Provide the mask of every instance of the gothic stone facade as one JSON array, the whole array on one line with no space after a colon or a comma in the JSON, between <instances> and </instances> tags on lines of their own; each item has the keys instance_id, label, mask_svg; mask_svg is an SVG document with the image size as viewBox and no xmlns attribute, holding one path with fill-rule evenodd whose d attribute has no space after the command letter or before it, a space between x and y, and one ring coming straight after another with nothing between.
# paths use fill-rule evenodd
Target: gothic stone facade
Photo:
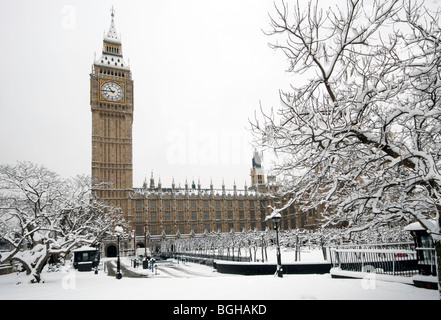
<instances>
[{"instance_id":1,"label":"gothic stone facade","mask_svg":"<svg viewBox=\"0 0 441 320\"><path fill-rule=\"evenodd\" d=\"M231 190L227 190L224 185L219 189L214 189L212 184L209 189L202 189L200 183L196 186L194 181L190 187L186 182L184 188L177 188L173 182L171 188L163 188L160 183L156 187L152 176L148 188L145 182L143 188L135 189L131 197L134 202L135 218L132 222L135 227L136 234L143 234L145 225L149 234L155 235L160 234L173 235L178 233L183 234L211 232L222 232L256 230L265 230L266 226L265 217L268 213L268 205L275 201L266 193L258 193L254 188L239 190L235 187Z\"/></svg>"}]
</instances>

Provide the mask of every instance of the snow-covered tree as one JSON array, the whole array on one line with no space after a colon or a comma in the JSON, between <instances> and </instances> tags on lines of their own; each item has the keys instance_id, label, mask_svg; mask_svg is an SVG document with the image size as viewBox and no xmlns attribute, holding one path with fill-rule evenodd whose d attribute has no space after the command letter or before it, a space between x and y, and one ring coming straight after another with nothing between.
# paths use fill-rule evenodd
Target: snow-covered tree
<instances>
[{"instance_id":1,"label":"snow-covered tree","mask_svg":"<svg viewBox=\"0 0 441 320\"><path fill-rule=\"evenodd\" d=\"M24 267L32 282L40 282L42 269L51 257L63 257L77 247L83 245L94 245L118 223L123 224L122 217L118 210L102 203L91 197L90 188L90 179L84 176L68 179L63 179L53 172L44 167L27 162L21 162L13 166L9 165L0 165L0 236L10 245L11 251L7 253L2 253L1 262L17 260Z\"/></svg>"},{"instance_id":2,"label":"snow-covered tree","mask_svg":"<svg viewBox=\"0 0 441 320\"><path fill-rule=\"evenodd\" d=\"M440 8L433 2L403 0L347 0L344 7L318 1L291 5L283 1L271 19L272 48L283 51L290 63L289 71L301 76L289 92L281 92L281 106L277 111L263 112L251 125L259 144L273 150L278 155L273 168L286 187L284 191L298 203L304 201L306 210L312 207L319 208L325 219L324 226L343 222L352 230L362 230L386 223L390 224L417 219L430 233L435 243L440 278L441 254L440 214L441 210L441 176L439 170L441 162L441 41ZM435 227L425 223L428 219L435 219Z\"/></svg>"}]
</instances>

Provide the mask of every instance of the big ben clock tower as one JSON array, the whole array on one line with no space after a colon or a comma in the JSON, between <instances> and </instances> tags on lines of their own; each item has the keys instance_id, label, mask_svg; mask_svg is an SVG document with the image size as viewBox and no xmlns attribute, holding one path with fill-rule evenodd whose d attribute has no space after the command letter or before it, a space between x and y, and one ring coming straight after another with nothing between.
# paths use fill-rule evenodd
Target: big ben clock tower
<instances>
[{"instance_id":1,"label":"big ben clock tower","mask_svg":"<svg viewBox=\"0 0 441 320\"><path fill-rule=\"evenodd\" d=\"M132 130L134 106L133 95L133 82L130 69L123 58L121 38L116 31L114 20L114 11L112 7L110 28L104 36L102 53L99 59L95 59L90 76L90 102L92 114L92 167L93 191L97 198L104 200L109 204L121 208L126 220L132 221L130 194L133 190L133 183L132 174L133 170L132 161Z\"/></svg>"}]
</instances>

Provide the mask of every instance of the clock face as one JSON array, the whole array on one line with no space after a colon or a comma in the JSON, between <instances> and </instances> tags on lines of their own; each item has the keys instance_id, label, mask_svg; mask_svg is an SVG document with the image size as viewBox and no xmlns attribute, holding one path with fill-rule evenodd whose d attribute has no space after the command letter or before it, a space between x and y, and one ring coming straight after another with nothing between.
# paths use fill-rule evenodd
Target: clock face
<instances>
[{"instance_id":1,"label":"clock face","mask_svg":"<svg viewBox=\"0 0 441 320\"><path fill-rule=\"evenodd\" d=\"M123 95L123 91L122 87L118 84L114 82L105 82L101 87L101 92L104 98L111 101L120 101Z\"/></svg>"}]
</instances>

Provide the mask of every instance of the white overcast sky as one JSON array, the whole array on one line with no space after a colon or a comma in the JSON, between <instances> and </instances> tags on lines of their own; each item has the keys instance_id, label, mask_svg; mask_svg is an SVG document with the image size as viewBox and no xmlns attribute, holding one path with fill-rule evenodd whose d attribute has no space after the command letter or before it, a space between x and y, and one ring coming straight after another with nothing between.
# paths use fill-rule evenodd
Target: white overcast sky
<instances>
[{"instance_id":1,"label":"white overcast sky","mask_svg":"<svg viewBox=\"0 0 441 320\"><path fill-rule=\"evenodd\" d=\"M200 179L202 187L208 187L212 178L215 188L220 188L224 178L227 189L232 187L235 179L239 189L248 184L253 150L248 122L261 103L266 108L279 104L278 90L289 85L291 75L285 73L288 63L282 55L271 50L266 44L271 40L261 32L269 29L268 12L273 11L273 0L216 0L120 1L0 0L0 71L1 164L27 160L41 164L62 175L90 174L91 158L91 115L89 97L89 76L95 52L99 58L102 48L103 33L108 30L110 23L110 8L114 5L116 29L122 36L124 60L130 62L134 84L135 111L133 129L134 187L140 187L153 170L156 181L161 178L163 186L170 186L173 176L177 184Z\"/></svg>"}]
</instances>

